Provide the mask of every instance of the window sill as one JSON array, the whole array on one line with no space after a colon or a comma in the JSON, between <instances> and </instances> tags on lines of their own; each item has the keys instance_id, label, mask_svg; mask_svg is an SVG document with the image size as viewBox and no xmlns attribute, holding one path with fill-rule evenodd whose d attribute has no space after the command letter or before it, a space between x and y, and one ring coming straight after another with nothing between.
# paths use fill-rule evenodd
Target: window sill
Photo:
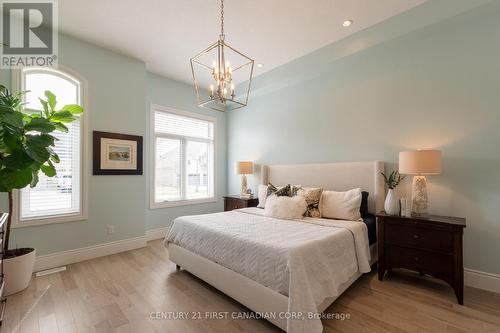
<instances>
[{"instance_id":1,"label":"window sill","mask_svg":"<svg viewBox=\"0 0 500 333\"><path fill-rule=\"evenodd\" d=\"M36 226L43 225L60 223L69 222L73 222L87 220L88 216L81 214L76 215L56 216L51 216L40 218L27 219L22 221L19 220L13 221L12 228L20 228Z\"/></svg>"},{"instance_id":2,"label":"window sill","mask_svg":"<svg viewBox=\"0 0 500 333\"><path fill-rule=\"evenodd\" d=\"M156 202L152 202L150 205L150 209L157 209L174 207L183 206L194 205L210 203L216 203L217 201L215 197L210 198L200 199L184 200L174 201Z\"/></svg>"}]
</instances>

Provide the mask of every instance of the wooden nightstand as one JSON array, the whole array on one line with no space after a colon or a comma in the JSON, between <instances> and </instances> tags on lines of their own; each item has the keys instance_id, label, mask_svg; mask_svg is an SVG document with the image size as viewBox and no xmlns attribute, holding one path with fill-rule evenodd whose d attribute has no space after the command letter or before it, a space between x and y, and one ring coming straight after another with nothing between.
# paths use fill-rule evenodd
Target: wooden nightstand
<instances>
[{"instance_id":1,"label":"wooden nightstand","mask_svg":"<svg viewBox=\"0 0 500 333\"><path fill-rule=\"evenodd\" d=\"M441 279L451 285L455 292L459 304L463 305L463 229L466 225L464 218L439 216L415 217L392 216L380 212L377 216L378 264L378 279L382 281L386 270L394 268L403 268L412 270Z\"/></svg>"},{"instance_id":2,"label":"wooden nightstand","mask_svg":"<svg viewBox=\"0 0 500 333\"><path fill-rule=\"evenodd\" d=\"M258 198L240 198L240 196L236 195L233 195L229 196L224 196L224 211L230 211L236 209L250 207L256 207L258 204Z\"/></svg>"}]
</instances>

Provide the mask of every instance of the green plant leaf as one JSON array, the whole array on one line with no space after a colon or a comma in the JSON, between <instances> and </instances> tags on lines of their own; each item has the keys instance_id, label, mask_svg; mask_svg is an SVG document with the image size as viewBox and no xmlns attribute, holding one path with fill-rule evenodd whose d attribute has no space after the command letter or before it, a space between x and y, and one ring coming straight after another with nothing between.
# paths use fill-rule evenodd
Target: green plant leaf
<instances>
[{"instance_id":1,"label":"green plant leaf","mask_svg":"<svg viewBox=\"0 0 500 333\"><path fill-rule=\"evenodd\" d=\"M58 155L57 153L56 155L56 153L52 151L50 155L50 161L54 162L55 163L60 163L60 159Z\"/></svg>"},{"instance_id":2,"label":"green plant leaf","mask_svg":"<svg viewBox=\"0 0 500 333\"><path fill-rule=\"evenodd\" d=\"M38 162L43 163L49 159L50 154L47 148L54 143L53 137L47 135L41 134L39 135L26 135L25 151L31 158Z\"/></svg>"},{"instance_id":3,"label":"green plant leaf","mask_svg":"<svg viewBox=\"0 0 500 333\"><path fill-rule=\"evenodd\" d=\"M16 150L11 154L4 159L3 162L4 166L9 169L19 170L22 169L29 167L34 162L32 158L22 150Z\"/></svg>"},{"instance_id":4,"label":"green plant leaf","mask_svg":"<svg viewBox=\"0 0 500 333\"><path fill-rule=\"evenodd\" d=\"M84 112L84 110L80 105L74 104L68 104L70 105L66 105L60 110L63 111L68 111L72 113L73 115L80 114Z\"/></svg>"},{"instance_id":5,"label":"green plant leaf","mask_svg":"<svg viewBox=\"0 0 500 333\"><path fill-rule=\"evenodd\" d=\"M33 188L37 185L39 180L38 173L38 168L35 172L35 170L32 170L32 179L29 185L30 185L31 188Z\"/></svg>"},{"instance_id":6,"label":"green plant leaf","mask_svg":"<svg viewBox=\"0 0 500 333\"><path fill-rule=\"evenodd\" d=\"M1 113L6 112L11 112L16 111L11 107L6 105L0 104L0 111Z\"/></svg>"},{"instance_id":7,"label":"green plant leaf","mask_svg":"<svg viewBox=\"0 0 500 333\"><path fill-rule=\"evenodd\" d=\"M50 164L50 160L51 160L55 163L59 163L59 157L51 147L48 147L47 149L49 153L50 157L48 161ZM57 162L53 160L56 159L57 161Z\"/></svg>"},{"instance_id":8,"label":"green plant leaf","mask_svg":"<svg viewBox=\"0 0 500 333\"><path fill-rule=\"evenodd\" d=\"M25 130L28 131L37 131L43 133L48 133L52 132L56 129L55 125L45 118L31 118L31 121L26 125L25 126Z\"/></svg>"},{"instance_id":9,"label":"green plant leaf","mask_svg":"<svg viewBox=\"0 0 500 333\"><path fill-rule=\"evenodd\" d=\"M43 164L40 168L43 173L47 176L50 177L54 177L56 174L56 170L54 166L53 165Z\"/></svg>"},{"instance_id":10,"label":"green plant leaf","mask_svg":"<svg viewBox=\"0 0 500 333\"><path fill-rule=\"evenodd\" d=\"M47 101L43 100L44 99L39 98L39 100L42 105L44 114L46 115L44 116L48 118L50 115L49 109Z\"/></svg>"},{"instance_id":11,"label":"green plant leaf","mask_svg":"<svg viewBox=\"0 0 500 333\"><path fill-rule=\"evenodd\" d=\"M53 136L49 134L44 133L39 135L38 134L39 139L42 144L46 145L46 147L53 146L54 146L54 142L56 141L56 138Z\"/></svg>"},{"instance_id":12,"label":"green plant leaf","mask_svg":"<svg viewBox=\"0 0 500 333\"><path fill-rule=\"evenodd\" d=\"M3 123L16 127L22 127L23 125L23 113L16 111L11 111L9 112L0 112L0 121Z\"/></svg>"},{"instance_id":13,"label":"green plant leaf","mask_svg":"<svg viewBox=\"0 0 500 333\"><path fill-rule=\"evenodd\" d=\"M45 95L47 98L47 102L49 106L51 111L54 111L55 109L56 103L57 105L56 97L51 91L47 90L46 92L45 90Z\"/></svg>"},{"instance_id":14,"label":"green plant leaf","mask_svg":"<svg viewBox=\"0 0 500 333\"><path fill-rule=\"evenodd\" d=\"M10 149L10 151L14 151L21 148L21 146L20 142L22 137L20 132L14 131L6 131L4 130L2 134L3 141L4 145Z\"/></svg>"},{"instance_id":15,"label":"green plant leaf","mask_svg":"<svg viewBox=\"0 0 500 333\"><path fill-rule=\"evenodd\" d=\"M55 129L61 132L66 133L70 130L65 126L65 125L59 122L52 122L52 124L57 128Z\"/></svg>"},{"instance_id":16,"label":"green plant leaf","mask_svg":"<svg viewBox=\"0 0 500 333\"><path fill-rule=\"evenodd\" d=\"M70 111L60 111L52 113L49 119L50 121L55 122L69 123L77 119Z\"/></svg>"},{"instance_id":17,"label":"green plant leaf","mask_svg":"<svg viewBox=\"0 0 500 333\"><path fill-rule=\"evenodd\" d=\"M0 186L4 191L9 192L15 189L20 189L25 187L31 183L33 177L31 168L26 168L21 170L16 170L6 169L0 170Z\"/></svg>"},{"instance_id":18,"label":"green plant leaf","mask_svg":"<svg viewBox=\"0 0 500 333\"><path fill-rule=\"evenodd\" d=\"M386 173L381 172L381 174L384 178L385 184L386 182L386 185L388 180L386 175L384 174Z\"/></svg>"}]
</instances>

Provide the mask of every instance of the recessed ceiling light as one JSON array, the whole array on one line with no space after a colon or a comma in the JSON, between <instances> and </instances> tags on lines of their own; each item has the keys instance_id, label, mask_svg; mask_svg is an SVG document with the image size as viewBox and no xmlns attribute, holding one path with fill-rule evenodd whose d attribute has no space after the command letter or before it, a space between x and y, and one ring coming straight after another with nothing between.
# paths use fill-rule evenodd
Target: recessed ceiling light
<instances>
[{"instance_id":1,"label":"recessed ceiling light","mask_svg":"<svg viewBox=\"0 0 500 333\"><path fill-rule=\"evenodd\" d=\"M263 63L259 63L258 62L257 67L261 68L265 65Z\"/></svg>"},{"instance_id":2,"label":"recessed ceiling light","mask_svg":"<svg viewBox=\"0 0 500 333\"><path fill-rule=\"evenodd\" d=\"M353 20L345 20L342 24L343 27L348 27L352 25L353 24Z\"/></svg>"}]
</instances>

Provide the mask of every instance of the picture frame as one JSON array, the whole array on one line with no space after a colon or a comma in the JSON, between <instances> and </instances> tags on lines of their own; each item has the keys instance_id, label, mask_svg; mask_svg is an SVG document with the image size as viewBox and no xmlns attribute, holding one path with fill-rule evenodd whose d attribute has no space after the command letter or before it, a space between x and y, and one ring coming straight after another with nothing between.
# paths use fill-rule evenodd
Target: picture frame
<instances>
[{"instance_id":1,"label":"picture frame","mask_svg":"<svg viewBox=\"0 0 500 333\"><path fill-rule=\"evenodd\" d=\"M97 131L93 131L93 175L143 175L143 137L139 136L124 134Z\"/></svg>"}]
</instances>

